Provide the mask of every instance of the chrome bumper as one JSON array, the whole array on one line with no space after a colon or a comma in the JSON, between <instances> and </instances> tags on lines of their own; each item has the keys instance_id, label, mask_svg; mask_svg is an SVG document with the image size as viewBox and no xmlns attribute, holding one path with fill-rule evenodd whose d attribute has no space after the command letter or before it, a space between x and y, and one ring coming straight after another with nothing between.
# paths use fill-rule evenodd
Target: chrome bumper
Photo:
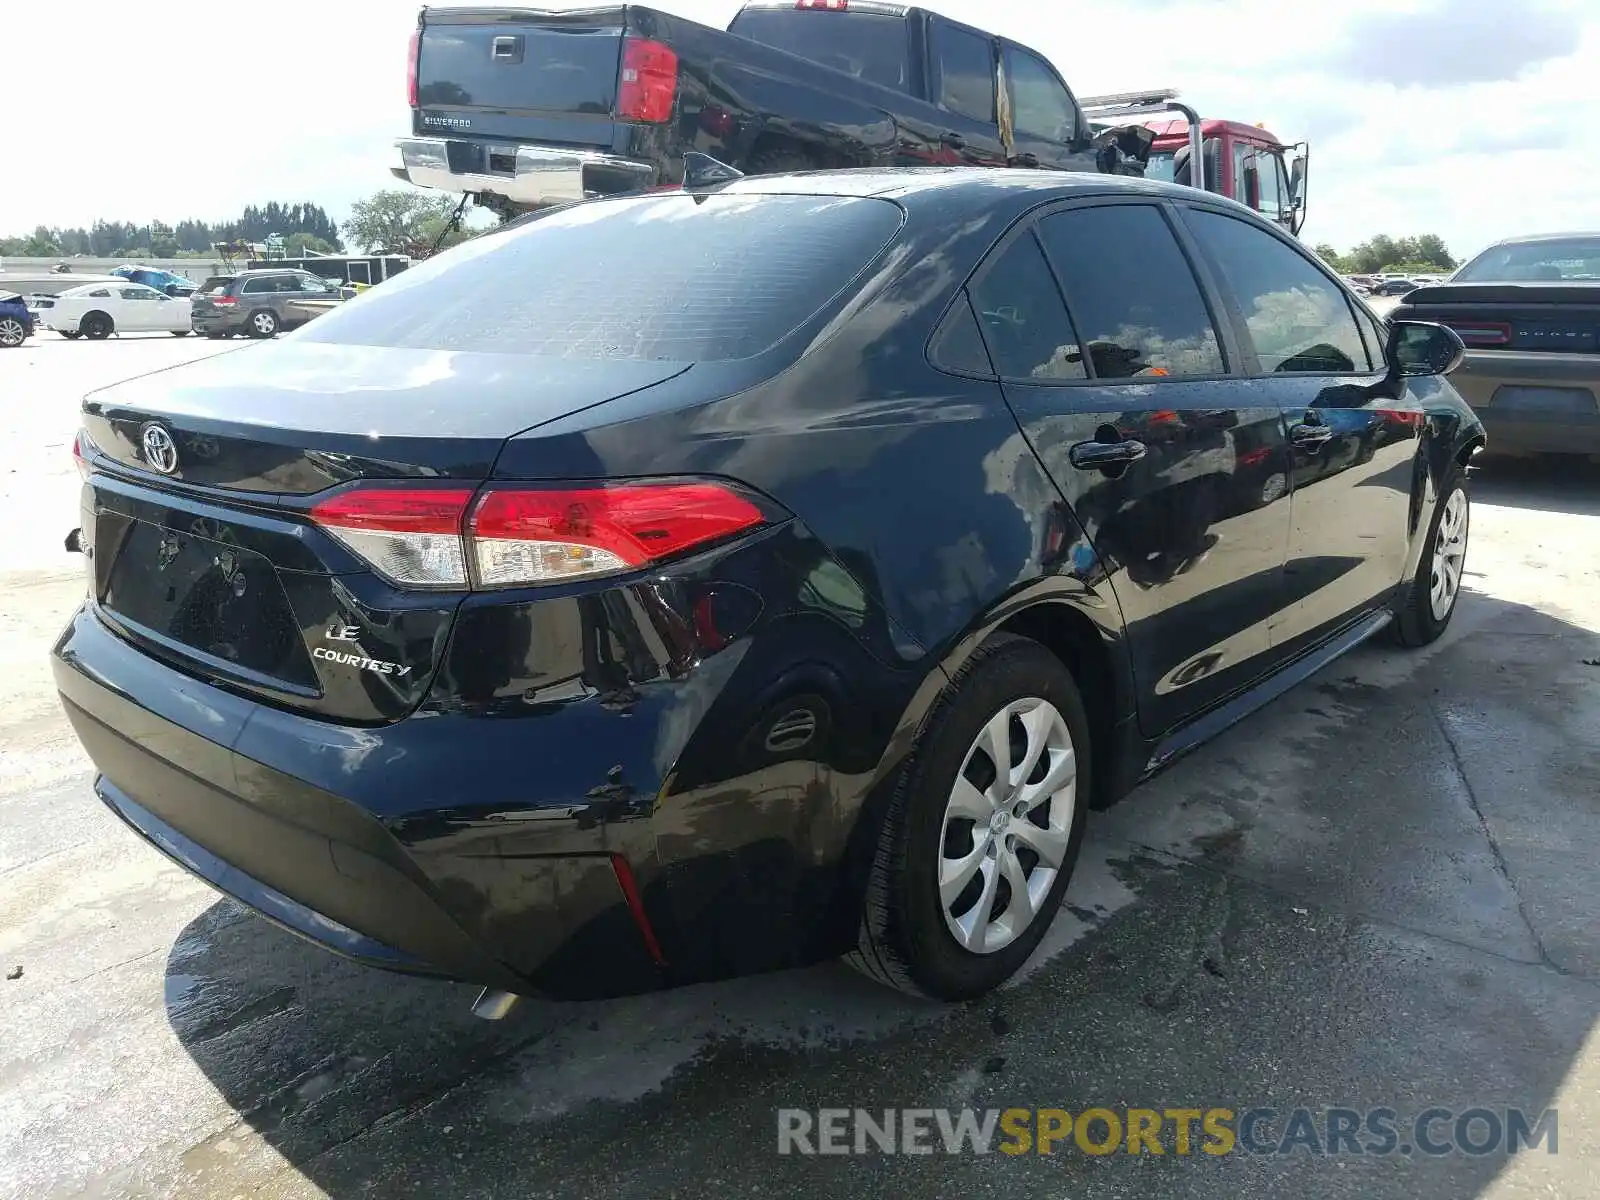
<instances>
[{"instance_id":1,"label":"chrome bumper","mask_svg":"<svg viewBox=\"0 0 1600 1200\"><path fill-rule=\"evenodd\" d=\"M397 141L403 165L393 169L396 176L418 186L454 192L492 192L518 204L543 205L581 200L602 191L611 192L651 187L656 181L654 168L631 159L590 151L507 144L494 148L494 157L512 169L463 172L451 170L447 138L408 138Z\"/></svg>"}]
</instances>

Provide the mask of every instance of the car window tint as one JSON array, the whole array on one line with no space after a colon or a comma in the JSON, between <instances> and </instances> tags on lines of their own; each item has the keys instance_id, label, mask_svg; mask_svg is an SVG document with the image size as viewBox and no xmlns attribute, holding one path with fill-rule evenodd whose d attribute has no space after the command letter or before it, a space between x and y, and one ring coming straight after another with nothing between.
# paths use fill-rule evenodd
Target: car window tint
<instances>
[{"instance_id":1,"label":"car window tint","mask_svg":"<svg viewBox=\"0 0 1600 1200\"><path fill-rule=\"evenodd\" d=\"M1308 259L1275 236L1245 221L1203 210L1190 210L1189 220L1196 237L1213 259L1241 306L1262 370L1267 373L1345 373L1370 369L1366 352L1344 291Z\"/></svg>"},{"instance_id":2,"label":"car window tint","mask_svg":"<svg viewBox=\"0 0 1600 1200\"><path fill-rule=\"evenodd\" d=\"M1173 233L1158 208L1148 205L1110 205L1053 214L1040 221L1040 231L1053 264L1059 269L1073 317L1099 378L1217 375L1225 370L1220 343L1197 282Z\"/></svg>"},{"instance_id":3,"label":"car window tint","mask_svg":"<svg viewBox=\"0 0 1600 1200\"><path fill-rule=\"evenodd\" d=\"M110 293L108 289L103 288L88 292L88 296L95 298L110 298Z\"/></svg>"},{"instance_id":4,"label":"car window tint","mask_svg":"<svg viewBox=\"0 0 1600 1200\"><path fill-rule=\"evenodd\" d=\"M1013 103L1013 124L1015 131L1062 143L1071 143L1076 136L1076 109L1070 96L1053 71L1038 57L1017 47L1006 47L1006 62Z\"/></svg>"},{"instance_id":5,"label":"car window tint","mask_svg":"<svg viewBox=\"0 0 1600 1200\"><path fill-rule=\"evenodd\" d=\"M121 298L128 300L148 300L152 294L141 288L130 287L119 289Z\"/></svg>"},{"instance_id":6,"label":"car window tint","mask_svg":"<svg viewBox=\"0 0 1600 1200\"><path fill-rule=\"evenodd\" d=\"M970 32L942 22L935 24L934 41L941 83L940 99L943 106L952 111L986 123L995 123L995 77L993 43Z\"/></svg>"},{"instance_id":7,"label":"car window tint","mask_svg":"<svg viewBox=\"0 0 1600 1200\"><path fill-rule=\"evenodd\" d=\"M1382 319L1377 317L1359 304L1355 304L1357 316L1367 346L1370 369L1380 370L1385 368L1388 333L1387 323Z\"/></svg>"},{"instance_id":8,"label":"car window tint","mask_svg":"<svg viewBox=\"0 0 1600 1200\"><path fill-rule=\"evenodd\" d=\"M1024 235L1013 240L970 292L995 368L1002 377L1025 380L1078 380L1087 377L1079 345L1058 288L1034 236Z\"/></svg>"},{"instance_id":9,"label":"car window tint","mask_svg":"<svg viewBox=\"0 0 1600 1200\"><path fill-rule=\"evenodd\" d=\"M903 210L890 201L875 198L803 195L659 193L585 202L497 228L411 267L363 295L361 303L336 307L306 328L308 340L381 346L599 359L718 361L750 357L771 348L822 309L884 250L900 230ZM626 295L594 283L605 278L627 279Z\"/></svg>"},{"instance_id":10,"label":"car window tint","mask_svg":"<svg viewBox=\"0 0 1600 1200\"><path fill-rule=\"evenodd\" d=\"M942 369L968 375L991 376L994 372L968 294L963 290L935 336L931 352L932 362Z\"/></svg>"},{"instance_id":11,"label":"car window tint","mask_svg":"<svg viewBox=\"0 0 1600 1200\"><path fill-rule=\"evenodd\" d=\"M275 290L275 281L270 278L254 278L244 281L241 291L245 294L258 294Z\"/></svg>"}]
</instances>

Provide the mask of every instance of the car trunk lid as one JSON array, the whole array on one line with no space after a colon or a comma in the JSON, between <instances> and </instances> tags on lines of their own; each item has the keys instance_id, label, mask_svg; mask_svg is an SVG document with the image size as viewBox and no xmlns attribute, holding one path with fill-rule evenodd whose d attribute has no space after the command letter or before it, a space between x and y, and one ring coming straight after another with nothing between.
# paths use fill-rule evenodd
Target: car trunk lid
<instances>
[{"instance_id":1,"label":"car trunk lid","mask_svg":"<svg viewBox=\"0 0 1600 1200\"><path fill-rule=\"evenodd\" d=\"M274 704L343 722L376 723L400 719L421 700L447 638L465 586L411 586L381 573L311 516L314 506L351 485L469 493L489 477L505 439L532 426L682 374L684 363L586 360L324 344L296 339L229 353L95 392L84 401L84 431L94 463L85 492L84 532L96 605L107 625L179 670Z\"/></svg>"},{"instance_id":2,"label":"car trunk lid","mask_svg":"<svg viewBox=\"0 0 1600 1200\"><path fill-rule=\"evenodd\" d=\"M1578 354L1600 354L1600 282L1567 281L1563 282L1450 283L1424 286L1411 292L1394 315L1446 323L1458 332L1469 349Z\"/></svg>"}]
</instances>

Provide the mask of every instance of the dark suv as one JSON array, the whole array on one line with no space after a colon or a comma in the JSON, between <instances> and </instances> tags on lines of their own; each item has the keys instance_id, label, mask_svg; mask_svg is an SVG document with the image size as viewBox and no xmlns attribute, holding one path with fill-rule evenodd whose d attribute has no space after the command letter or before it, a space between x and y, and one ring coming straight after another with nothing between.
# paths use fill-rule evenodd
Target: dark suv
<instances>
[{"instance_id":1,"label":"dark suv","mask_svg":"<svg viewBox=\"0 0 1600 1200\"><path fill-rule=\"evenodd\" d=\"M341 294L337 286L309 272L297 270L258 269L245 271L227 279L207 280L206 285L192 296L192 326L195 332L213 338L222 338L237 334L267 338L312 319L313 312L298 308L295 301L340 299Z\"/></svg>"}]
</instances>

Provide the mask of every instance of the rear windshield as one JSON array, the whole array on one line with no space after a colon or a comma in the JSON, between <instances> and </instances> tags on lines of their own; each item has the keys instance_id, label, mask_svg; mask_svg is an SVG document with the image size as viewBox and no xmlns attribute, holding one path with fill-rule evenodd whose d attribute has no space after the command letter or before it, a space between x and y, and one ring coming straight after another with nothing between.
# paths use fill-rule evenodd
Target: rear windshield
<instances>
[{"instance_id":1,"label":"rear windshield","mask_svg":"<svg viewBox=\"0 0 1600 1200\"><path fill-rule=\"evenodd\" d=\"M1455 274L1453 281L1519 281L1600 280L1600 237L1593 237L1509 244L1493 247L1485 251Z\"/></svg>"},{"instance_id":2,"label":"rear windshield","mask_svg":"<svg viewBox=\"0 0 1600 1200\"><path fill-rule=\"evenodd\" d=\"M883 250L899 229L903 212L889 201L872 198L741 194L692 197L677 193L586 202L550 211L486 234L414 267L318 319L298 336L317 342L610 360L722 361L754 356L773 346L822 308Z\"/></svg>"},{"instance_id":3,"label":"rear windshield","mask_svg":"<svg viewBox=\"0 0 1600 1200\"><path fill-rule=\"evenodd\" d=\"M907 23L903 16L862 12L844 12L814 9L744 9L728 27L731 32L871 82L903 91L907 89L909 50Z\"/></svg>"}]
</instances>

